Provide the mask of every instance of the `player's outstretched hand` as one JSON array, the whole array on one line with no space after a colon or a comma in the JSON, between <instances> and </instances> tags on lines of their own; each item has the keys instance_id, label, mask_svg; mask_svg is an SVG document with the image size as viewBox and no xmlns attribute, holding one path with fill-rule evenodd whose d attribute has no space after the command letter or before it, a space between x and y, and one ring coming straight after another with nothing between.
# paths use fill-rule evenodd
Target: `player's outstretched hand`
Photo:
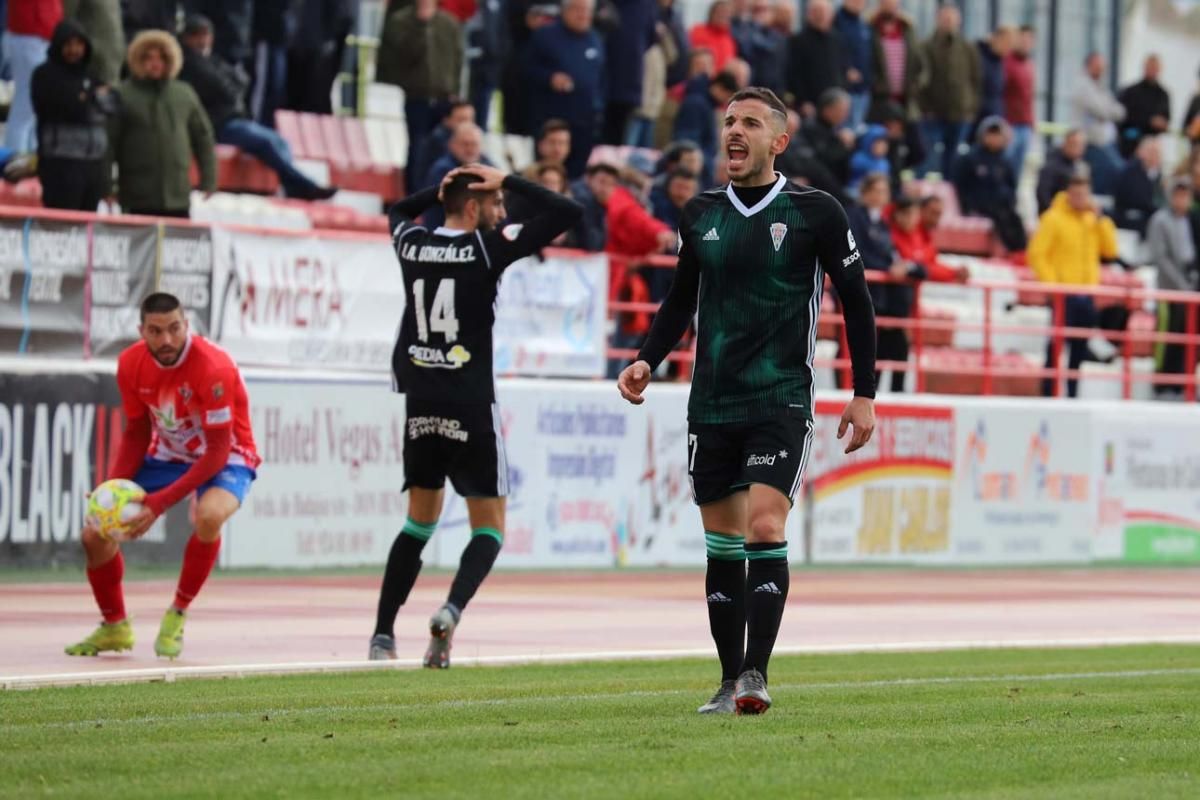
<instances>
[{"instance_id":1,"label":"player's outstretched hand","mask_svg":"<svg viewBox=\"0 0 1200 800\"><path fill-rule=\"evenodd\" d=\"M501 188L507 173L497 168L475 163L458 168L455 172L459 174L468 174L480 177L482 182L471 185L472 190L483 192L497 191Z\"/></svg>"},{"instance_id":2,"label":"player's outstretched hand","mask_svg":"<svg viewBox=\"0 0 1200 800\"><path fill-rule=\"evenodd\" d=\"M624 369L618 379L618 388L622 397L632 404L639 405L644 402L643 393L650 382L651 372L649 365L646 361L639 360Z\"/></svg>"},{"instance_id":3,"label":"player's outstretched hand","mask_svg":"<svg viewBox=\"0 0 1200 800\"><path fill-rule=\"evenodd\" d=\"M873 399L861 397L854 397L844 410L839 426L837 439L843 439L848 430L852 428L852 434L844 453L849 454L863 447L871 438L876 424Z\"/></svg>"},{"instance_id":4,"label":"player's outstretched hand","mask_svg":"<svg viewBox=\"0 0 1200 800\"><path fill-rule=\"evenodd\" d=\"M140 538L146 534L150 529L158 516L149 506L143 506L143 510L129 522L128 528L125 534L125 540L135 540Z\"/></svg>"}]
</instances>

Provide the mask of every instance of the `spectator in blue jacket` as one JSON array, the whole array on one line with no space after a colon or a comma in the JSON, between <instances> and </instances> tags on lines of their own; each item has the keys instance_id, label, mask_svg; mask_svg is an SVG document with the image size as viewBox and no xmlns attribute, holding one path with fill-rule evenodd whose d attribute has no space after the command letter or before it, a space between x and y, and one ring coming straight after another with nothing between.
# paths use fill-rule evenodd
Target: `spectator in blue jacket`
<instances>
[{"instance_id":1,"label":"spectator in blue jacket","mask_svg":"<svg viewBox=\"0 0 1200 800\"><path fill-rule=\"evenodd\" d=\"M449 140L446 153L431 165L425 179L420 185L422 189L440 185L445 176L455 169L468 164L482 163L487 166L494 166L483 153L483 131L474 123L468 122L460 125L454 132ZM425 226L433 229L443 224L446 218L441 203L432 205L423 218Z\"/></svg>"},{"instance_id":2,"label":"spectator in blue jacket","mask_svg":"<svg viewBox=\"0 0 1200 800\"><path fill-rule=\"evenodd\" d=\"M1014 33L1011 28L1003 26L996 29L988 39L982 39L977 43L982 77L977 121L994 116L1004 117L1005 60L1012 48Z\"/></svg>"},{"instance_id":3,"label":"spectator in blue jacket","mask_svg":"<svg viewBox=\"0 0 1200 800\"><path fill-rule=\"evenodd\" d=\"M500 77L509 54L510 40L504 0L483 0L479 4L475 15L465 26L467 43L469 82L468 97L475 109L475 118L480 127L487 129L492 98L499 85Z\"/></svg>"},{"instance_id":4,"label":"spectator in blue jacket","mask_svg":"<svg viewBox=\"0 0 1200 800\"><path fill-rule=\"evenodd\" d=\"M567 121L571 129L572 150L566 164L568 173L573 179L582 175L595 140L597 119L604 107L606 96L605 78L606 68L605 47L600 37L593 29L593 0L564 0L560 20L535 30L531 38L528 71L534 94L534 130L539 129L548 118L560 118Z\"/></svg>"},{"instance_id":5,"label":"spectator in blue jacket","mask_svg":"<svg viewBox=\"0 0 1200 800\"><path fill-rule=\"evenodd\" d=\"M1114 222L1118 228L1135 231L1144 239L1150 219L1157 210L1165 204L1161 164L1162 160L1160 143L1156 137L1150 136L1143 138L1117 179L1114 194Z\"/></svg>"},{"instance_id":6,"label":"spectator in blue jacket","mask_svg":"<svg viewBox=\"0 0 1200 800\"><path fill-rule=\"evenodd\" d=\"M711 79L704 75L698 75L689 81L686 93L675 120L673 135L674 140L688 140L698 144L704 157L701 181L705 187L713 185L712 166L715 162L718 148L718 137L716 109L724 107L739 88L737 81L731 74L723 72Z\"/></svg>"},{"instance_id":7,"label":"spectator in blue jacket","mask_svg":"<svg viewBox=\"0 0 1200 800\"><path fill-rule=\"evenodd\" d=\"M620 25L605 37L607 73L607 105L604 117L603 143L614 145L624 144L626 129L632 115L642 104L645 52L657 41L656 24L657 11L653 0L612 0L620 18Z\"/></svg>"},{"instance_id":8,"label":"spectator in blue jacket","mask_svg":"<svg viewBox=\"0 0 1200 800\"><path fill-rule=\"evenodd\" d=\"M979 128L976 145L958 160L953 169L954 183L963 214L986 217L992 220L996 234L1005 248L1011 252L1022 252L1026 249L1027 237L1023 222L1016 210L1017 177L1005 155L1011 134L1008 125L1001 117L993 116L982 121Z\"/></svg>"},{"instance_id":9,"label":"spectator in blue jacket","mask_svg":"<svg viewBox=\"0 0 1200 800\"><path fill-rule=\"evenodd\" d=\"M857 194L863 178L870 173L882 174L890 178L891 166L889 155L889 141L886 128L881 125L870 125L858 140L858 148L850 161L850 181L848 188L851 194Z\"/></svg>"},{"instance_id":10,"label":"spectator in blue jacket","mask_svg":"<svg viewBox=\"0 0 1200 800\"><path fill-rule=\"evenodd\" d=\"M874 45L872 28L863 17L867 0L844 0L835 16L834 27L841 38L843 50L843 63L846 68L846 80L845 87L851 97L851 114L849 124L856 131L864 124L870 105L874 71Z\"/></svg>"},{"instance_id":11,"label":"spectator in blue jacket","mask_svg":"<svg viewBox=\"0 0 1200 800\"><path fill-rule=\"evenodd\" d=\"M649 194L653 216L667 225L673 230L678 231L681 223L680 219L683 207L699 193L700 187L698 174L682 168L676 168L665 175L665 179L661 185L656 185ZM673 275L673 270L651 269L646 276L652 301L661 303L669 290Z\"/></svg>"},{"instance_id":12,"label":"spectator in blue jacket","mask_svg":"<svg viewBox=\"0 0 1200 800\"><path fill-rule=\"evenodd\" d=\"M787 71L787 51L788 35L775 28L776 8L772 0L754 0L750 18L743 23L740 29L736 26L732 29L739 48L739 56L749 64L751 69L751 84L768 88L782 96L786 89Z\"/></svg>"}]
</instances>

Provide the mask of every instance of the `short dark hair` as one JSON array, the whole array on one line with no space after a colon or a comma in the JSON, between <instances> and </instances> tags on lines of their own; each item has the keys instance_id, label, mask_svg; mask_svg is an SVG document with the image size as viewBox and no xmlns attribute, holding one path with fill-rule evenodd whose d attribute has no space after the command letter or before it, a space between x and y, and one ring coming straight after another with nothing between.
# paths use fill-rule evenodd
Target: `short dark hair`
<instances>
[{"instance_id":1,"label":"short dark hair","mask_svg":"<svg viewBox=\"0 0 1200 800\"><path fill-rule=\"evenodd\" d=\"M454 97L449 100L444 114L442 119L447 119L457 110L463 107L474 107L470 101L459 97Z\"/></svg>"},{"instance_id":2,"label":"short dark hair","mask_svg":"<svg viewBox=\"0 0 1200 800\"><path fill-rule=\"evenodd\" d=\"M894 213L899 213L915 209L924 205L924 202L910 196L902 195L894 201Z\"/></svg>"},{"instance_id":3,"label":"short dark hair","mask_svg":"<svg viewBox=\"0 0 1200 800\"><path fill-rule=\"evenodd\" d=\"M1020 25L1018 30L1023 33L1035 33L1036 30L1032 24L1027 23Z\"/></svg>"},{"instance_id":4,"label":"short dark hair","mask_svg":"<svg viewBox=\"0 0 1200 800\"><path fill-rule=\"evenodd\" d=\"M935 194L928 194L920 199L920 205L923 209L935 203L943 203L944 201L941 195Z\"/></svg>"},{"instance_id":5,"label":"short dark hair","mask_svg":"<svg viewBox=\"0 0 1200 800\"><path fill-rule=\"evenodd\" d=\"M143 299L140 308L140 317L143 322L147 315L168 313L182 309L182 304L176 296L165 292L154 292Z\"/></svg>"},{"instance_id":6,"label":"short dark hair","mask_svg":"<svg viewBox=\"0 0 1200 800\"><path fill-rule=\"evenodd\" d=\"M548 172L553 172L559 175L563 179L564 185L569 183L569 178L565 169L562 165L551 162L538 162L535 166L535 170L534 174L539 178Z\"/></svg>"},{"instance_id":7,"label":"short dark hair","mask_svg":"<svg viewBox=\"0 0 1200 800\"><path fill-rule=\"evenodd\" d=\"M604 173L610 175L615 179L620 179L620 172L617 167L609 163L603 162L598 162L587 167L585 171L585 177L589 178L599 173Z\"/></svg>"},{"instance_id":8,"label":"short dark hair","mask_svg":"<svg viewBox=\"0 0 1200 800\"><path fill-rule=\"evenodd\" d=\"M557 118L552 118L545 121L542 126L538 135L538 141L545 139L549 134L562 131L570 132L570 126L565 120Z\"/></svg>"},{"instance_id":9,"label":"short dark hair","mask_svg":"<svg viewBox=\"0 0 1200 800\"><path fill-rule=\"evenodd\" d=\"M666 181L666 186L675 180L698 180L697 174L690 170L678 167L673 169L667 174Z\"/></svg>"},{"instance_id":10,"label":"short dark hair","mask_svg":"<svg viewBox=\"0 0 1200 800\"><path fill-rule=\"evenodd\" d=\"M442 200L443 208L447 216L461 214L465 208L467 202L471 199L478 199L478 194L471 189L472 184L480 183L483 179L478 175L467 173L456 175L443 189Z\"/></svg>"},{"instance_id":11,"label":"short dark hair","mask_svg":"<svg viewBox=\"0 0 1200 800\"><path fill-rule=\"evenodd\" d=\"M711 85L724 89L734 95L739 94L739 84L735 76L731 73L727 71L722 71L715 76L711 81ZM733 98L729 101L732 102Z\"/></svg>"},{"instance_id":12,"label":"short dark hair","mask_svg":"<svg viewBox=\"0 0 1200 800\"><path fill-rule=\"evenodd\" d=\"M876 185L882 183L890 186L890 181L888 175L882 172L873 171L866 174L862 180L860 186L860 194L864 193L872 188Z\"/></svg>"},{"instance_id":13,"label":"short dark hair","mask_svg":"<svg viewBox=\"0 0 1200 800\"><path fill-rule=\"evenodd\" d=\"M748 100L756 100L767 106L771 111L780 116L785 127L788 119L787 108L780 98L769 88L754 86L750 86L739 90L730 98L730 103Z\"/></svg>"}]
</instances>

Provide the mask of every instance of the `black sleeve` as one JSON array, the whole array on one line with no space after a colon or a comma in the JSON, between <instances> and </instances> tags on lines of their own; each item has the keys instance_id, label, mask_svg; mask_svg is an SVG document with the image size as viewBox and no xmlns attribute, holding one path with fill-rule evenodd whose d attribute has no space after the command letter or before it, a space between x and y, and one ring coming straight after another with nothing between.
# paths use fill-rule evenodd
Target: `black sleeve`
<instances>
[{"instance_id":1,"label":"black sleeve","mask_svg":"<svg viewBox=\"0 0 1200 800\"><path fill-rule=\"evenodd\" d=\"M521 197L533 214L526 222L509 224L484 236L484 240L493 269L501 271L516 261L539 252L561 234L573 227L580 218L583 210L581 205L568 197L545 188L533 182L514 175L507 175L503 183L503 189Z\"/></svg>"},{"instance_id":2,"label":"black sleeve","mask_svg":"<svg viewBox=\"0 0 1200 800\"><path fill-rule=\"evenodd\" d=\"M863 261L849 227L845 211L830 197L827 214L817 233L817 247L819 260L831 280L841 302L852 366L854 391L855 396L870 398L875 397L875 364L876 334L874 309L865 276Z\"/></svg>"},{"instance_id":3,"label":"black sleeve","mask_svg":"<svg viewBox=\"0 0 1200 800\"><path fill-rule=\"evenodd\" d=\"M389 224L394 246L398 243L400 236L415 224L415 220L438 201L438 186L434 186L412 194L394 204L389 210Z\"/></svg>"},{"instance_id":4,"label":"black sleeve","mask_svg":"<svg viewBox=\"0 0 1200 800\"><path fill-rule=\"evenodd\" d=\"M682 219L679 234L680 242L677 265L670 289L655 316L649 332L638 354L638 360L645 360L653 371L657 368L679 341L692 321L698 305L699 267L691 246L684 234L688 227Z\"/></svg>"}]
</instances>

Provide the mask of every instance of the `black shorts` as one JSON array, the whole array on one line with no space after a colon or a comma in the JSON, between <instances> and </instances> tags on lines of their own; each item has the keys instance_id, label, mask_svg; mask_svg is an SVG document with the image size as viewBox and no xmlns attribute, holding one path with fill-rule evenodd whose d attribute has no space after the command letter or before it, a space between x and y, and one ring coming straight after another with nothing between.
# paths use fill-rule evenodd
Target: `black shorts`
<instances>
[{"instance_id":1,"label":"black shorts","mask_svg":"<svg viewBox=\"0 0 1200 800\"><path fill-rule=\"evenodd\" d=\"M508 492L507 463L498 407L494 404L468 404L456 405L438 402L408 400L403 458L405 475L404 488L442 489L448 477L455 489L462 497L505 497Z\"/></svg>"},{"instance_id":2,"label":"black shorts","mask_svg":"<svg viewBox=\"0 0 1200 800\"><path fill-rule=\"evenodd\" d=\"M755 422L728 424L689 424L688 461L693 498L698 506L723 499L754 484L770 485L792 500L800 487L811 448L813 425L804 409L784 409L777 416Z\"/></svg>"}]
</instances>

